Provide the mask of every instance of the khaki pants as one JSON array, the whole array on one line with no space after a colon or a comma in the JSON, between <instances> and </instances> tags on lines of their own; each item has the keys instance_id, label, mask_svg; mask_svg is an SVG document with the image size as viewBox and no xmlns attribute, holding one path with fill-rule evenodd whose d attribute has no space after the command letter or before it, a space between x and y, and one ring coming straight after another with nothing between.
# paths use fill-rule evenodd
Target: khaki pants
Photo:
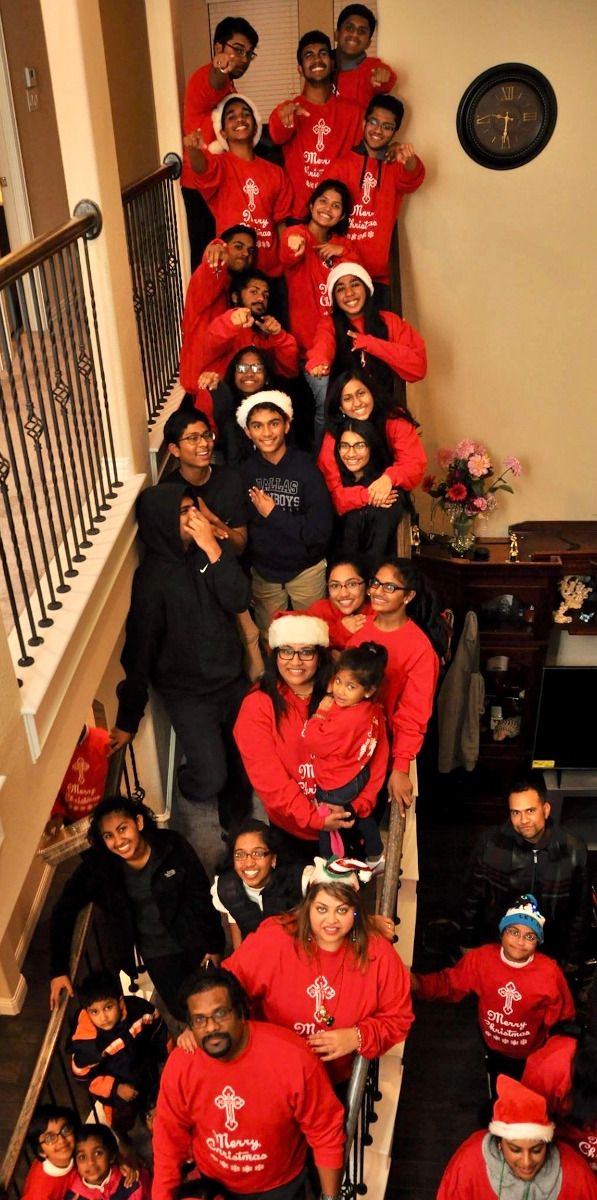
<instances>
[{"instance_id":1,"label":"khaki pants","mask_svg":"<svg viewBox=\"0 0 597 1200\"><path fill-rule=\"evenodd\" d=\"M293 611L301 611L307 609L316 601L325 597L326 591L325 573L326 569L326 560L322 559L318 563L302 572L284 584L265 580L252 568L251 570L255 620L259 628L262 641L267 644L267 633L274 613L279 610L286 611L292 602Z\"/></svg>"}]
</instances>

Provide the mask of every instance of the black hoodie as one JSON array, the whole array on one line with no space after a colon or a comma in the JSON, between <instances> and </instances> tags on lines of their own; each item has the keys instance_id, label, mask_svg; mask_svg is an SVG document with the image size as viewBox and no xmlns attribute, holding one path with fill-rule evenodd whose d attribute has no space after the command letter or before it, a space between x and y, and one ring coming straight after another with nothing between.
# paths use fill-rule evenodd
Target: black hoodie
<instances>
[{"instance_id":1,"label":"black hoodie","mask_svg":"<svg viewBox=\"0 0 597 1200\"><path fill-rule=\"evenodd\" d=\"M135 573L121 661L127 676L118 687L119 705L116 727L135 734L147 703L149 682L159 689L203 695L238 678L243 669L243 653L233 616L249 607L250 585L234 557L223 546L221 558L213 565L194 543L186 553L180 535L180 506L183 496L191 493L185 485L147 488L140 497L137 508L139 535L145 546L145 558Z\"/></svg>"}]
</instances>

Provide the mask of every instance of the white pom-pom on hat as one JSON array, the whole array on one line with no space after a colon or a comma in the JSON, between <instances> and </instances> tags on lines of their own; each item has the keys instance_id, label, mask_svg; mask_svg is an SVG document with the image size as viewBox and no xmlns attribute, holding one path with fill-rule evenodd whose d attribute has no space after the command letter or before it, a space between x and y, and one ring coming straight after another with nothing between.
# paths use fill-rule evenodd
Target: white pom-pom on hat
<instances>
[{"instance_id":1,"label":"white pom-pom on hat","mask_svg":"<svg viewBox=\"0 0 597 1200\"><path fill-rule=\"evenodd\" d=\"M344 276L350 275L359 278L365 285L372 296L374 289L372 278L363 266L357 263L351 262L342 262L333 268L329 273L326 284L328 295L331 302L333 299L333 291L338 280Z\"/></svg>"},{"instance_id":2,"label":"white pom-pom on hat","mask_svg":"<svg viewBox=\"0 0 597 1200\"><path fill-rule=\"evenodd\" d=\"M248 418L253 408L270 405L282 410L290 421L293 417L293 408L290 396L278 390L265 390L256 393L242 401L236 412L236 420L242 429L246 429Z\"/></svg>"},{"instance_id":3,"label":"white pom-pom on hat","mask_svg":"<svg viewBox=\"0 0 597 1200\"><path fill-rule=\"evenodd\" d=\"M269 644L272 649L276 649L281 646L288 645L321 646L326 648L329 644L329 629L327 623L320 618L304 613L289 613L275 619L270 625L268 633Z\"/></svg>"},{"instance_id":4,"label":"white pom-pom on hat","mask_svg":"<svg viewBox=\"0 0 597 1200\"><path fill-rule=\"evenodd\" d=\"M258 109L253 101L246 96L238 92L229 93L213 110L211 114L215 140L209 144L208 149L212 154L221 154L229 149L228 142L222 132L222 122L224 110L227 104L234 100L241 100L251 109L256 123L256 129L253 139L253 147L259 142L262 132L262 120Z\"/></svg>"}]
</instances>

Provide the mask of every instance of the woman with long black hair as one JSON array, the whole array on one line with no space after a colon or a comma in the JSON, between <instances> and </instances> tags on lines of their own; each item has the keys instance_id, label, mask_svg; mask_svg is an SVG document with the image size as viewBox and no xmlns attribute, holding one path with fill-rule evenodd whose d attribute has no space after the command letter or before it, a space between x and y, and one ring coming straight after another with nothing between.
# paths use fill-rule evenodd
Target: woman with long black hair
<instances>
[{"instance_id":1,"label":"woman with long black hair","mask_svg":"<svg viewBox=\"0 0 597 1200\"><path fill-rule=\"evenodd\" d=\"M346 556L363 558L368 575L382 557L395 549L397 527L405 507L404 498L397 489L391 489L386 499L376 506L368 502L341 514L338 507L332 547L334 557ZM335 444L335 457L342 487L348 489L359 485L368 497L368 486L376 480L391 460L385 439L372 422L347 419L337 436Z\"/></svg>"}]
</instances>

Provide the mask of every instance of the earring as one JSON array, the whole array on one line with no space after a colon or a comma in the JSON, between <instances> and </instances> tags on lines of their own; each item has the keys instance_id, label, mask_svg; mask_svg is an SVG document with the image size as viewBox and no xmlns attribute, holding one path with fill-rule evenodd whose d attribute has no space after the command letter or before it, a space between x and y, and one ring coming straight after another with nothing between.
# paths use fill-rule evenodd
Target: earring
<instances>
[{"instance_id":1,"label":"earring","mask_svg":"<svg viewBox=\"0 0 597 1200\"><path fill-rule=\"evenodd\" d=\"M353 927L351 934L351 939L353 943L356 942L356 929Z\"/></svg>"}]
</instances>

